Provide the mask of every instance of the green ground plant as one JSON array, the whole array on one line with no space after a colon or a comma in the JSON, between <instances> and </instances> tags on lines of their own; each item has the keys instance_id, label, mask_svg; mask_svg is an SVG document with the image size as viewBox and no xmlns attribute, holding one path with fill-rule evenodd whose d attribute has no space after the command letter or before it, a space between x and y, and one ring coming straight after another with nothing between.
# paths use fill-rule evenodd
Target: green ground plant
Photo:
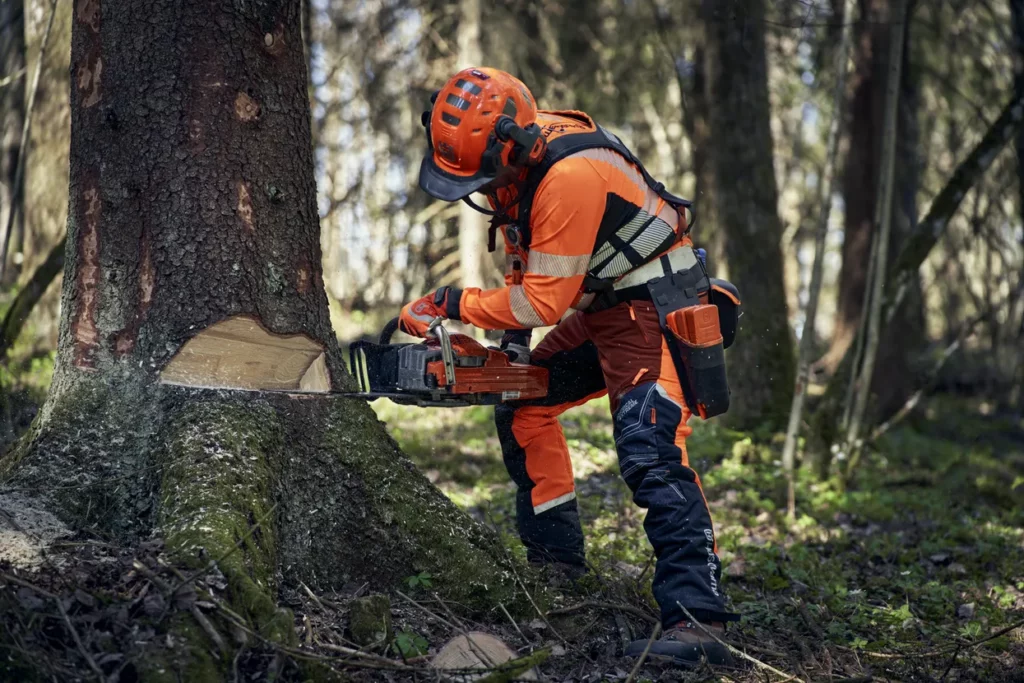
<instances>
[{"instance_id":1,"label":"green ground plant","mask_svg":"<svg viewBox=\"0 0 1024 683\"><path fill-rule=\"evenodd\" d=\"M802 470L798 479L798 518L790 523L785 516L785 486L780 463L781 443L777 435L744 433L696 420L688 445L691 463L701 476L717 527L729 596L742 619L734 637L772 651L795 653L798 661L820 661L826 653L853 656L899 680L924 666L975 672L967 680L1001 680L999 672L1024 657L1020 628L971 648L971 644L1024 618L1024 430L1020 421L987 417L967 400L938 397L920 415L888 433L865 458L847 489ZM505 472L488 408L417 410L381 403L374 406L401 446L443 491L472 514L495 525L514 549L518 547L514 526L514 489ZM590 562L599 575L649 574L653 555L642 530L644 512L636 507L619 475L606 399L566 413L562 420L573 461ZM638 605L653 606L648 580L636 582Z\"/></svg>"}]
</instances>

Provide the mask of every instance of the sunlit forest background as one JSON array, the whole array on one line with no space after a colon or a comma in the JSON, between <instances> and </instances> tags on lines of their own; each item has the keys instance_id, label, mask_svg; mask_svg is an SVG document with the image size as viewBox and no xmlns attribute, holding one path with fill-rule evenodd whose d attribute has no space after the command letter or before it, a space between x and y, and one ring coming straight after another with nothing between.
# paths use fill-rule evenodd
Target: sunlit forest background
<instances>
[{"instance_id":1,"label":"sunlit forest background","mask_svg":"<svg viewBox=\"0 0 1024 683\"><path fill-rule=\"evenodd\" d=\"M426 139L419 118L432 92L459 68L482 64L508 70L527 83L544 109L580 109L617 133L668 188L695 201L694 242L707 250L710 269L740 286L748 321L728 362L735 407L724 420L697 425L690 450L716 516L731 598L745 616L740 634L770 651L781 650L812 673L882 671L894 681L921 671L975 680L976 671L1012 671L1022 653L1020 629L972 646L1024 616L1024 187L1024 0L767 0L758 2L655 0L308 0L304 20L324 271L334 328L343 342L374 334L406 302L442 285L499 286L502 269L486 248L486 218L461 205L434 201L415 186ZM45 397L54 358L67 216L71 2L59 2L46 41L50 0L0 1L0 99L4 139L0 159L0 315L0 445L10 445L27 429ZM514 538L513 499L487 409L419 410L376 404L400 444L453 500ZM640 572L651 556L628 491L618 478L606 402L565 414L593 561ZM795 515L788 516L784 448L795 386L808 393L795 433ZM827 218L817 316L807 324L822 207ZM870 658L873 652L929 652L958 642L963 654L913 660ZM830 124L840 120L836 158L827 154ZM898 95L892 126L887 125L887 87ZM738 14L743 30L727 30L719 14ZM886 135L895 144L891 180L885 152ZM876 344L870 339L872 308L879 309ZM848 63L837 58L849 26ZM864 355L870 346L876 356L864 377ZM803 364L808 382L795 381Z\"/></svg>"}]
</instances>

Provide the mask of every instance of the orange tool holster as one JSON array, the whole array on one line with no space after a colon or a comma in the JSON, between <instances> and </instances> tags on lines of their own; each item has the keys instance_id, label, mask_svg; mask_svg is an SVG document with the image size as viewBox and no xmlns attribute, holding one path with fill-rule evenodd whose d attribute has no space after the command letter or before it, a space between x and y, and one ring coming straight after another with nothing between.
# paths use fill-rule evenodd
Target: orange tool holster
<instances>
[{"instance_id":1,"label":"orange tool holster","mask_svg":"<svg viewBox=\"0 0 1024 683\"><path fill-rule=\"evenodd\" d=\"M725 413L729 406L729 390L726 373L724 349L733 342L739 315L739 300L735 287L725 281L709 279L701 262L690 268L668 273L647 283L664 335L678 374L684 398L692 413L705 419ZM664 263L667 271L669 263L665 258Z\"/></svg>"}]
</instances>

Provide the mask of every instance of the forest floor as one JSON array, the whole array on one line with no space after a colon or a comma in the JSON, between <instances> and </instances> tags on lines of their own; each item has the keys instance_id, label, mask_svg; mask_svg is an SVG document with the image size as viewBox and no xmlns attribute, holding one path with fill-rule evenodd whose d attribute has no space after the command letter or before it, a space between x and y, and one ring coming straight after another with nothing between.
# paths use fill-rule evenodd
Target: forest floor
<instances>
[{"instance_id":1,"label":"forest floor","mask_svg":"<svg viewBox=\"0 0 1024 683\"><path fill-rule=\"evenodd\" d=\"M1020 420L985 417L985 406L941 398L932 401L923 414L883 436L846 490L805 473L799 478L797 521L787 521L779 435L740 433L697 420L688 443L691 463L701 476L716 526L728 595L743 619L727 634L730 643L785 675L774 675L755 663L746 672L673 674L653 665L642 667L634 680L792 680L965 681L1024 681L1024 429ZM618 474L607 402L603 399L564 414L562 420L573 460L592 576L573 594L565 595L563 609L596 602L621 604L656 615L649 588L653 554L642 529L643 517ZM416 410L378 402L377 411L401 446L445 493L480 520L499 529L514 552L521 552L514 528L514 489L505 472L488 408ZM589 626L574 622L572 635L554 632L540 620L502 634L517 649L548 643L558 652L541 669L551 681L627 680L632 663L613 656L628 637L647 637L652 626L623 609L588 609Z\"/></svg>"},{"instance_id":2,"label":"forest floor","mask_svg":"<svg viewBox=\"0 0 1024 683\"><path fill-rule=\"evenodd\" d=\"M791 522L785 515L779 434L741 433L698 420L688 443L691 463L701 476L716 525L727 593L741 621L727 632L727 641L751 658L741 669L676 671L649 661L633 672L634 662L619 656L626 641L650 636L658 614L649 589L654 557L641 528L645 512L634 505L618 471L606 399L567 412L561 419L571 451L592 572L577 585L546 592L540 576L522 576L524 588L538 596L537 614L474 613L440 598L442 578L410 575L407 585L389 596L395 637L375 650L378 659L348 656L351 603L365 588L318 596L300 586L283 591L282 602L294 611L299 651L285 653L251 639L231 664L234 680L265 680L269 671L279 671L279 680L303 680L288 655L304 654L316 664L342 671L351 681L439 680L425 666L441 646L462 632L483 631L496 635L521 656L543 651L549 654L537 671L540 680L578 683L662 681L1024 681L1024 422L990 416L984 404L940 396L914 417L879 440L846 489L802 471L798 484L798 518ZM23 616L13 629L26 651L35 651L58 680L89 680L97 668L114 680L130 680L132 653L161 638L146 622L216 609L223 577L203 576L185 590L162 595L149 585L184 585L156 542L130 550L78 538L63 543L79 550L66 562L11 581L10 567L0 566L0 611L15 606ZM523 557L514 522L514 490L502 462L490 408L416 409L379 401L373 406L403 449L439 488L474 517L499 531L510 553ZM29 423L32 409L9 411L6 426L15 433Z\"/></svg>"}]
</instances>

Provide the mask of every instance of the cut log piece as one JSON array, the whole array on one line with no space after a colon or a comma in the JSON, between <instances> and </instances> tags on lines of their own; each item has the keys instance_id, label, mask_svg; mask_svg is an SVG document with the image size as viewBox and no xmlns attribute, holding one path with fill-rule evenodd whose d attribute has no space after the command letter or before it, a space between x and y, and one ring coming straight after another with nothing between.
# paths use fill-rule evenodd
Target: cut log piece
<instances>
[{"instance_id":1,"label":"cut log piece","mask_svg":"<svg viewBox=\"0 0 1024 683\"><path fill-rule=\"evenodd\" d=\"M470 632L453 638L441 649L429 664L431 668L441 670L478 669L492 669L516 658L516 653L499 638L482 632ZM514 675L514 680L538 680L536 669L532 669ZM484 677L485 673L478 676L459 674L456 680L465 681L477 680Z\"/></svg>"},{"instance_id":2,"label":"cut log piece","mask_svg":"<svg viewBox=\"0 0 1024 683\"><path fill-rule=\"evenodd\" d=\"M249 316L233 316L213 325L190 339L165 367L160 376L161 383L197 387L260 390L296 390L326 392L330 390L330 378L323 347L305 335L276 335L265 330L256 318Z\"/></svg>"}]
</instances>

